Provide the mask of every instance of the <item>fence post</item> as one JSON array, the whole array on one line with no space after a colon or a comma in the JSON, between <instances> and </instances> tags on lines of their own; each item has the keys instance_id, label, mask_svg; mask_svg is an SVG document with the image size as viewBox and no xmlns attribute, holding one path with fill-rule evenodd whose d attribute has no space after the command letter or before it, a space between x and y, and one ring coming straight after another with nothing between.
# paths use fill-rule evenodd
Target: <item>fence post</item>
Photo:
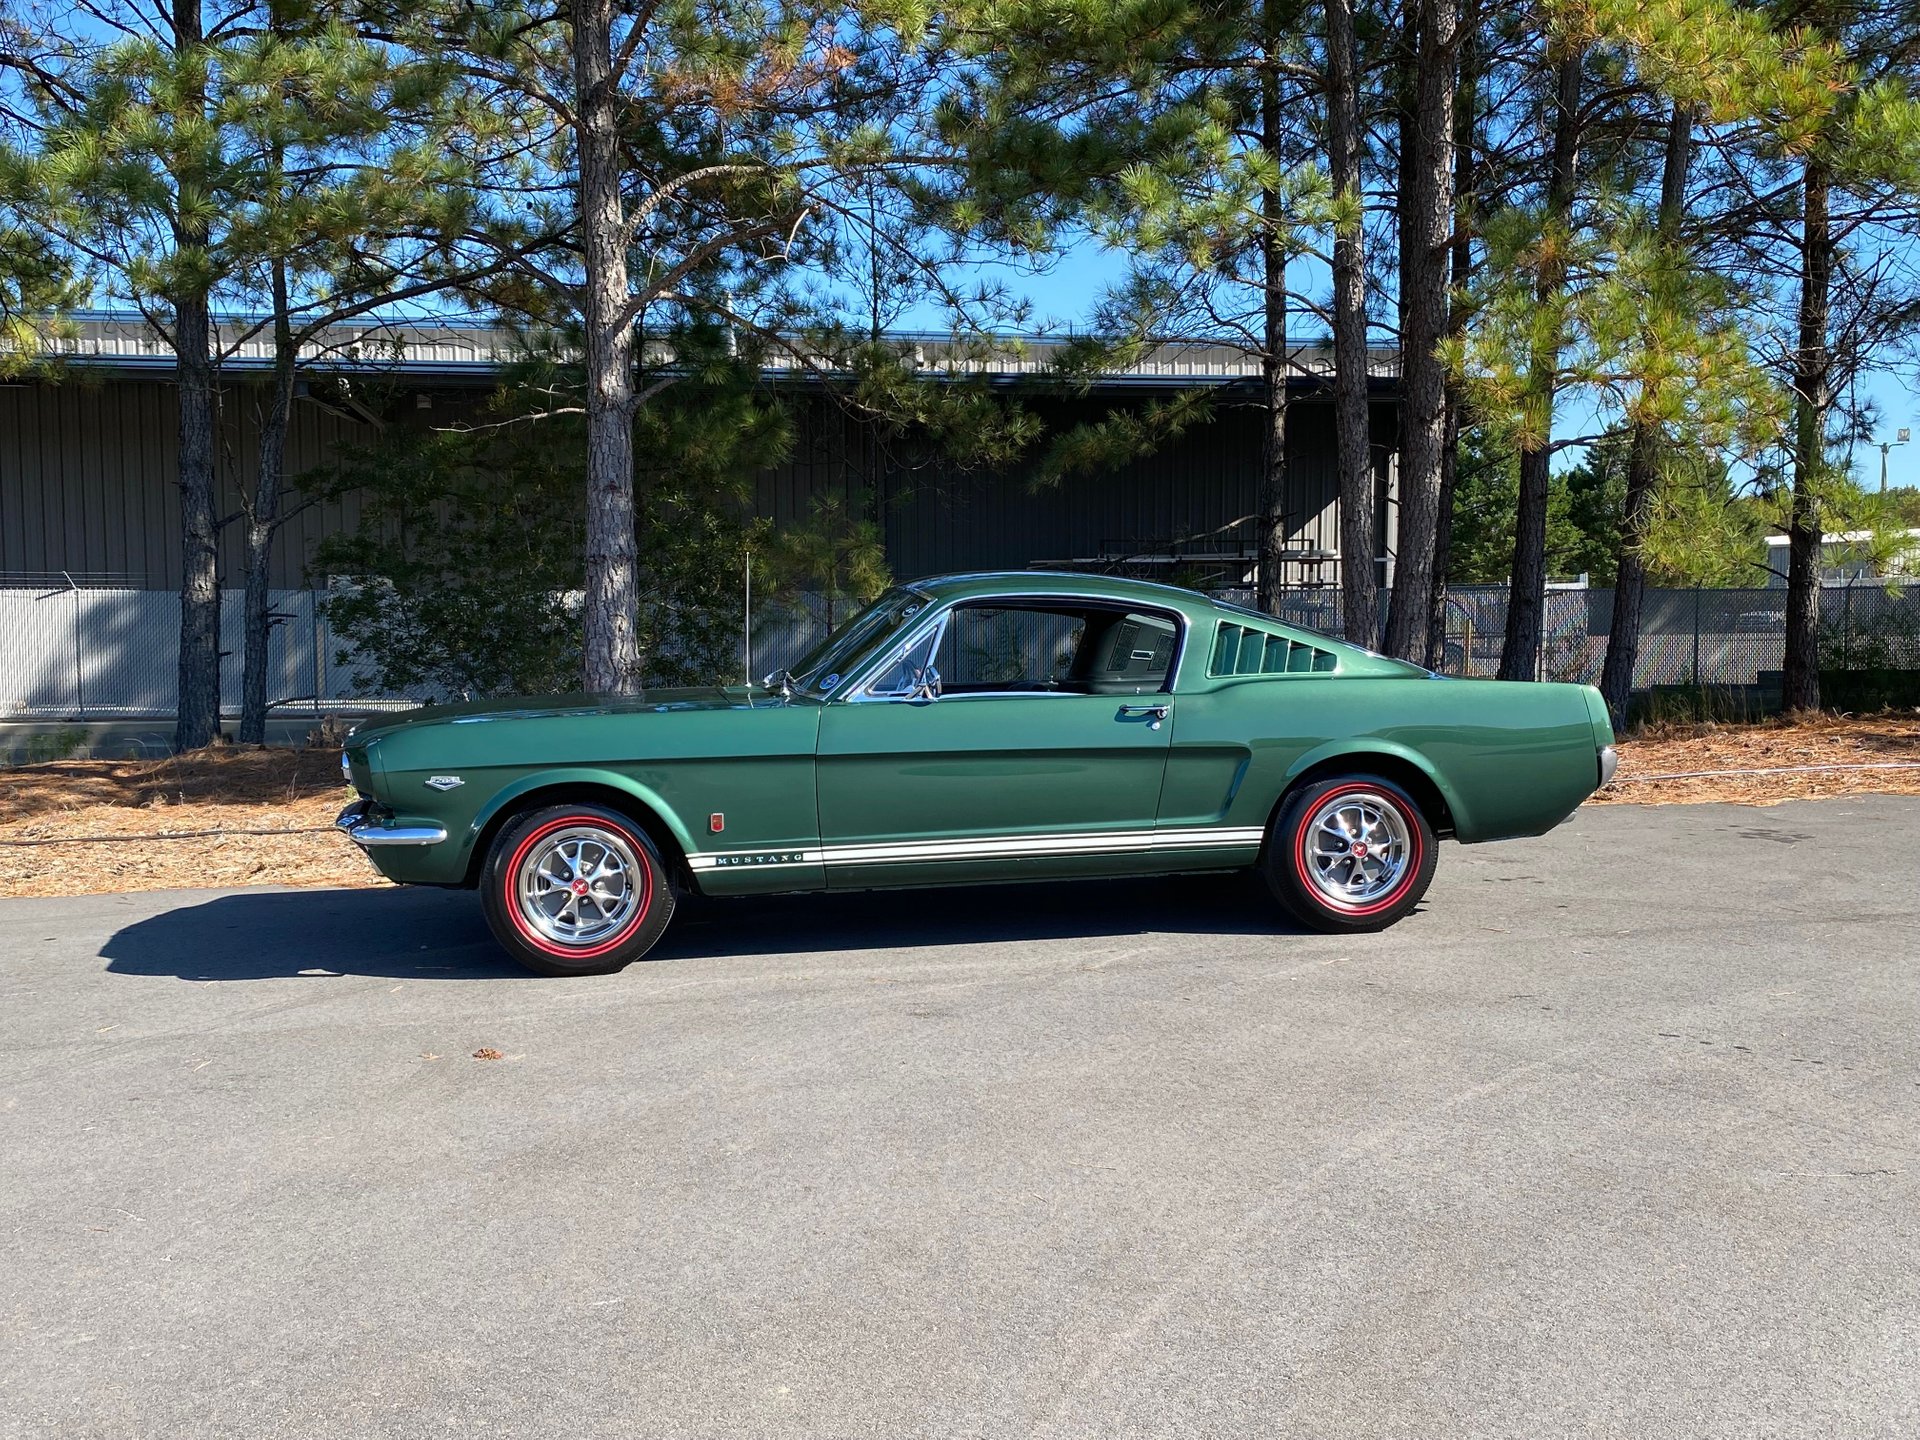
<instances>
[{"instance_id":1,"label":"fence post","mask_svg":"<svg viewBox=\"0 0 1920 1440\"><path fill-rule=\"evenodd\" d=\"M1691 682L1697 689L1701 684L1701 654L1702 602L1703 582L1697 582L1696 587L1693 620L1692 670Z\"/></svg>"},{"instance_id":2,"label":"fence post","mask_svg":"<svg viewBox=\"0 0 1920 1440\"><path fill-rule=\"evenodd\" d=\"M1851 667L1854 663L1851 645L1851 594L1856 576L1849 575L1844 595L1843 608L1843 639L1841 664Z\"/></svg>"},{"instance_id":3,"label":"fence post","mask_svg":"<svg viewBox=\"0 0 1920 1440\"><path fill-rule=\"evenodd\" d=\"M322 712L327 670L325 653L321 635L320 591L309 588L309 608L313 678L314 710L317 718Z\"/></svg>"},{"instance_id":4,"label":"fence post","mask_svg":"<svg viewBox=\"0 0 1920 1440\"><path fill-rule=\"evenodd\" d=\"M63 577L67 580L73 599L73 638L76 714L76 719L86 719L84 697L81 592L69 572L63 571Z\"/></svg>"}]
</instances>

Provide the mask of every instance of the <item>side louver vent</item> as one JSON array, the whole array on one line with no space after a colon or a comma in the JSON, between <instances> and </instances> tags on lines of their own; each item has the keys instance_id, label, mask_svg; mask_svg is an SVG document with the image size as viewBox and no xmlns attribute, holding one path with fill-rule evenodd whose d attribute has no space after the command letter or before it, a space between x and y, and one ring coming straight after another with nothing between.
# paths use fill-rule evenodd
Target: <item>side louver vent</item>
<instances>
[{"instance_id":1,"label":"side louver vent","mask_svg":"<svg viewBox=\"0 0 1920 1440\"><path fill-rule=\"evenodd\" d=\"M1224 620L1218 625L1209 670L1211 676L1302 674L1334 671L1337 667L1336 653L1279 635Z\"/></svg>"}]
</instances>

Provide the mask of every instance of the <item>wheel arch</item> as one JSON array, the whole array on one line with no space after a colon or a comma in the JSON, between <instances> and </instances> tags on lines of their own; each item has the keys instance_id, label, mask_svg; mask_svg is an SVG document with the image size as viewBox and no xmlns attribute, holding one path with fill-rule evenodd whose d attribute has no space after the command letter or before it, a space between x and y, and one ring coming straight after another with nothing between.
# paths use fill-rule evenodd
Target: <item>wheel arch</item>
<instances>
[{"instance_id":1,"label":"wheel arch","mask_svg":"<svg viewBox=\"0 0 1920 1440\"><path fill-rule=\"evenodd\" d=\"M1360 741L1325 747L1309 752L1297 761L1269 812L1268 830L1292 794L1323 779L1352 774L1373 774L1401 786L1420 808L1436 838L1457 832L1461 819L1457 796L1424 757L1399 745L1376 741Z\"/></svg>"},{"instance_id":2,"label":"wheel arch","mask_svg":"<svg viewBox=\"0 0 1920 1440\"><path fill-rule=\"evenodd\" d=\"M468 889L477 885L495 838L515 817L537 808L568 802L598 804L624 815L640 827L655 844L675 881L684 889L693 885L691 870L686 859L691 842L674 811L656 793L624 777L597 771L556 771L527 776L496 795L474 819L463 883Z\"/></svg>"}]
</instances>

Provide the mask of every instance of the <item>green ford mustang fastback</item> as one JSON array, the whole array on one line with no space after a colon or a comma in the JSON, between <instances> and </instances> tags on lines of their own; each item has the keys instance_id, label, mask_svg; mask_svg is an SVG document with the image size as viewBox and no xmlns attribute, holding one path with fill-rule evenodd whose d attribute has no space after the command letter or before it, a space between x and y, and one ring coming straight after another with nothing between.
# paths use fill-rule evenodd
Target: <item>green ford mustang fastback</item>
<instances>
[{"instance_id":1,"label":"green ford mustang fastback","mask_svg":"<svg viewBox=\"0 0 1920 1440\"><path fill-rule=\"evenodd\" d=\"M518 960L547 974L611 971L645 954L669 923L677 897L1259 868L1279 901L1304 924L1327 931L1377 931L1409 912L1429 886L1438 836L1469 843L1546 832L1611 776L1613 734L1592 687L1449 679L1188 591L1141 582L1067 574L1011 573L940 577L893 589L792 667L759 685L452 705L423 709L355 733L343 761L358 798L337 822L390 880L478 888L493 932Z\"/></svg>"}]
</instances>

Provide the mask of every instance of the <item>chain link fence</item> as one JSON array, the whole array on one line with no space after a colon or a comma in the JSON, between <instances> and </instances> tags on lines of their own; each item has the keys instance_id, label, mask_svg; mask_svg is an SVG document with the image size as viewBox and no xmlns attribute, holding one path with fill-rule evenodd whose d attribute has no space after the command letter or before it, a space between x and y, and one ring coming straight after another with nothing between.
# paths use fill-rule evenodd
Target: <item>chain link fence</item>
<instances>
[{"instance_id":1,"label":"chain link fence","mask_svg":"<svg viewBox=\"0 0 1920 1440\"><path fill-rule=\"evenodd\" d=\"M1643 603L1641 638L1634 671L1633 688L1644 691L1665 686L1774 688L1784 662L1786 591L1776 587L1747 589L1648 589ZM1844 670L1920 668L1920 585L1888 587L1871 580L1820 591L1822 667ZM1613 616L1614 591L1610 588L1550 589L1545 598L1539 679L1598 684ZM1505 587L1453 587L1448 591L1443 672L1468 677L1496 676L1504 645L1509 592ZM1339 592L1329 589L1284 592L1276 608L1282 620L1337 635L1343 627ZM1251 591L1220 592L1219 598L1251 605ZM1382 617L1391 598L1382 594Z\"/></svg>"},{"instance_id":2,"label":"chain link fence","mask_svg":"<svg viewBox=\"0 0 1920 1440\"><path fill-rule=\"evenodd\" d=\"M0 587L0 720L40 717L84 720L171 716L177 691L179 598L171 592L83 585L55 579ZM348 669L336 663L338 646L323 612L324 593L308 590L270 591L269 699L275 710L321 715L349 704L358 709L398 708L418 703L422 696L365 693ZM243 662L243 595L234 590L221 593L221 688L222 710L235 715L240 704Z\"/></svg>"},{"instance_id":3,"label":"chain link fence","mask_svg":"<svg viewBox=\"0 0 1920 1440\"><path fill-rule=\"evenodd\" d=\"M177 684L178 597L172 593L117 587L65 576L17 579L0 587L0 719L105 720L170 716ZM1777 687L1784 651L1785 590L1648 590L1634 687ZM324 714L404 707L431 697L373 690L337 659L344 645L324 615L324 591L273 591L269 695L276 716ZM1871 581L1821 590L1823 665L1854 672L1920 669L1920 584L1890 589ZM1611 589L1556 589L1547 594L1540 678L1595 684L1601 672L1612 614ZM1497 672L1505 633L1506 589L1462 587L1448 593L1444 672L1485 678ZM755 609L750 649L743 636L739 675L763 675L797 659L830 629L824 599L813 595ZM1277 607L1282 620L1336 636L1343 630L1337 589L1288 590ZM235 715L241 695L241 595L222 595L222 710ZM1220 599L1251 605L1251 591L1217 591ZM832 611L837 624L855 608L843 600Z\"/></svg>"},{"instance_id":4,"label":"chain link fence","mask_svg":"<svg viewBox=\"0 0 1920 1440\"><path fill-rule=\"evenodd\" d=\"M99 583L94 577L11 577L0 584L0 720L51 719L85 721L172 717L176 698L180 604L176 593ZM283 718L406 708L439 698L437 694L380 688L364 681L357 666L340 662L347 641L327 620L324 590L270 591L269 700L271 714ZM805 595L755 607L750 642L742 635L738 678L763 675L797 659L859 607L842 597L833 605L821 596ZM244 661L243 594L231 589L222 593L220 694L223 715L238 716Z\"/></svg>"}]
</instances>

